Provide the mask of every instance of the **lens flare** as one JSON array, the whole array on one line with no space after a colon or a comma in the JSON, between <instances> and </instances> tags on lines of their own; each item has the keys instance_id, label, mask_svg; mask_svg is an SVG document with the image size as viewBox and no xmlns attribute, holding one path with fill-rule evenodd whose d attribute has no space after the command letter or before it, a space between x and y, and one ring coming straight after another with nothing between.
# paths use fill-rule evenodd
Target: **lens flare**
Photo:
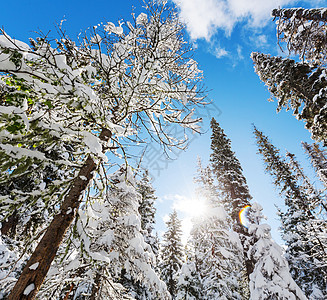
<instances>
[{"instance_id":1,"label":"lens flare","mask_svg":"<svg viewBox=\"0 0 327 300\"><path fill-rule=\"evenodd\" d=\"M241 223L244 227L248 228L249 222L247 218L247 214L250 207L250 205L246 205L239 213L239 219Z\"/></svg>"}]
</instances>

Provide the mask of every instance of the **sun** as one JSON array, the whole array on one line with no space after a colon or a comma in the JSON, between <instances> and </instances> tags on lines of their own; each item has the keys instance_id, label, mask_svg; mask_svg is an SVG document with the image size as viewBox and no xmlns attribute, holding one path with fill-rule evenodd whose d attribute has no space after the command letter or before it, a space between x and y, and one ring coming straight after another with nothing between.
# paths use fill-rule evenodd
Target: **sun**
<instances>
[{"instance_id":1,"label":"sun","mask_svg":"<svg viewBox=\"0 0 327 300\"><path fill-rule=\"evenodd\" d=\"M198 217L203 215L206 213L207 209L206 201L200 197L192 197L192 198L188 200L187 207L187 209L189 216L194 217Z\"/></svg>"},{"instance_id":2,"label":"sun","mask_svg":"<svg viewBox=\"0 0 327 300\"><path fill-rule=\"evenodd\" d=\"M193 195L190 197L179 195L175 195L175 202L172 209L176 209L180 213L181 217L183 236L182 241L184 245L189 237L189 236L194 224L194 220L201 217L205 215L208 211L205 198L201 197L197 195Z\"/></svg>"}]
</instances>

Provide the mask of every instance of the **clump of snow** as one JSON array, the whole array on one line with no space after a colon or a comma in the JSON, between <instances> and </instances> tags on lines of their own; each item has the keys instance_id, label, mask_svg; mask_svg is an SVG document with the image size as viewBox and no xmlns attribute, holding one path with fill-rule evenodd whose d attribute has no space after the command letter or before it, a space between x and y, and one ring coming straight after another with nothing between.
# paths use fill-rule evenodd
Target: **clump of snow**
<instances>
[{"instance_id":1,"label":"clump of snow","mask_svg":"<svg viewBox=\"0 0 327 300\"><path fill-rule=\"evenodd\" d=\"M136 24L139 25L145 25L147 22L148 21L147 16L145 13L141 13L136 19Z\"/></svg>"},{"instance_id":2,"label":"clump of snow","mask_svg":"<svg viewBox=\"0 0 327 300\"><path fill-rule=\"evenodd\" d=\"M35 288L35 286L33 282L32 284L28 285L25 289L23 293L23 295L28 296Z\"/></svg>"},{"instance_id":3,"label":"clump of snow","mask_svg":"<svg viewBox=\"0 0 327 300\"><path fill-rule=\"evenodd\" d=\"M83 132L84 138L84 142L91 152L92 153L100 157L106 162L108 161L108 158L102 152L102 147L99 138L93 135L92 133L88 132L84 131L86 132Z\"/></svg>"},{"instance_id":4,"label":"clump of snow","mask_svg":"<svg viewBox=\"0 0 327 300\"><path fill-rule=\"evenodd\" d=\"M36 270L38 267L39 266L39 262L33 264L28 268L31 270Z\"/></svg>"},{"instance_id":5,"label":"clump of snow","mask_svg":"<svg viewBox=\"0 0 327 300\"><path fill-rule=\"evenodd\" d=\"M104 26L104 30L109 34L113 33L118 35L122 35L123 33L123 28L120 26L116 27L113 22L109 22L105 25Z\"/></svg>"}]
</instances>

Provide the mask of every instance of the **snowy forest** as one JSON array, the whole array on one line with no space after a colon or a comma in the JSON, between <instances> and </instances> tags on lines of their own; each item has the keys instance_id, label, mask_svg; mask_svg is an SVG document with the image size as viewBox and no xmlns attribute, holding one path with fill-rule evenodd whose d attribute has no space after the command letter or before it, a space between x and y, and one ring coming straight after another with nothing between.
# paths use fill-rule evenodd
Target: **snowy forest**
<instances>
[{"instance_id":1,"label":"snowy forest","mask_svg":"<svg viewBox=\"0 0 327 300\"><path fill-rule=\"evenodd\" d=\"M242 300L285 299L327 299L327 113L327 9L278 8L272 11L277 31L276 45L286 45L290 55L284 57L255 52L251 55L256 73L277 104L277 112L285 110L304 123L312 138L312 143L303 142L302 147L320 183L315 185L293 153L283 152L254 123L253 132L257 145L258 155L285 204L277 210L284 245L277 244L271 237L271 227L266 223L262 207L251 195L241 164L232 148L232 142L214 117L210 121L211 157L199 157L194 183L197 191L205 200L207 211L192 220L193 227L186 244L182 243L181 221L176 211L171 211L162 238L155 230L157 192L152 185L151 171L143 167L141 156L135 164L134 147L149 140L160 145L164 154L176 148L187 151L188 130L201 134L201 119L196 113L196 108L211 106L203 74L194 58L194 49L186 36L185 26L173 4L163 0L143 2L143 13L133 14L123 22L106 22L86 29L75 39L69 38L62 23L49 35L40 33L37 38L30 38L29 43L14 39L3 27L0 31L0 299L128 299L151 300L159 299L198 300L221 299ZM186 131L183 137L172 135L171 125Z\"/></svg>"}]
</instances>

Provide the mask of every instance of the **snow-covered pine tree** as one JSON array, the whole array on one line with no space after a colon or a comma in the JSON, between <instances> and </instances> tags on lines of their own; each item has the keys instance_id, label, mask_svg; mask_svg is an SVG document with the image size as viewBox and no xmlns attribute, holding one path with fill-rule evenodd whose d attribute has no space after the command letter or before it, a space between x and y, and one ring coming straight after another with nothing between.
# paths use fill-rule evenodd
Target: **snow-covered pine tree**
<instances>
[{"instance_id":1,"label":"snow-covered pine tree","mask_svg":"<svg viewBox=\"0 0 327 300\"><path fill-rule=\"evenodd\" d=\"M282 43L287 43L287 48L290 53L299 55L300 60L305 60L309 62L313 65L319 65L326 66L327 62L327 30L326 26L327 18L327 12L326 8L311 9L297 8L288 8L284 9L274 9L272 12L272 16L277 19L277 31L278 41Z\"/></svg>"},{"instance_id":2,"label":"snow-covered pine tree","mask_svg":"<svg viewBox=\"0 0 327 300\"><path fill-rule=\"evenodd\" d=\"M160 273L159 269L157 265L158 261L159 249L159 239L157 234L154 234L155 217L156 209L154 206L154 204L157 198L155 195L155 191L151 184L149 175L147 170L145 170L141 179L137 183L137 190L140 195L140 202L138 210L140 216L141 226L141 231L145 242L150 246L154 256L151 261L151 265L154 270L159 274ZM147 300L156 299L157 296L150 292L149 288L146 286L138 279L133 278L130 273L127 273L126 270L123 270L119 281L130 293L135 299Z\"/></svg>"},{"instance_id":3,"label":"snow-covered pine tree","mask_svg":"<svg viewBox=\"0 0 327 300\"><path fill-rule=\"evenodd\" d=\"M198 175L195 179L199 186L197 192L207 206L204 214L193 220L193 227L190 238L187 245L188 246L187 261L183 266L179 280L179 287L178 299L188 299L189 295L196 299L246 299L242 281L244 278L245 273L243 261L243 252L241 244L237 234L231 228L230 220L220 202L219 196L215 187L211 169L209 167L203 168L199 159ZM195 286L196 283L200 284L200 288Z\"/></svg>"},{"instance_id":4,"label":"snow-covered pine tree","mask_svg":"<svg viewBox=\"0 0 327 300\"><path fill-rule=\"evenodd\" d=\"M222 206L214 208L210 207L209 212L202 217L196 220L191 232L191 236L188 242L191 252L186 263L185 269L190 271L186 274L182 274L181 282L184 282L183 277L188 277L190 282L197 282L200 278L201 288L200 294L198 299L210 300L217 299L242 299L244 293L242 283L244 271L242 247L237 234L231 230L227 220L227 215ZM195 277L190 279L191 273ZM195 268L191 266L194 264Z\"/></svg>"},{"instance_id":5,"label":"snow-covered pine tree","mask_svg":"<svg viewBox=\"0 0 327 300\"><path fill-rule=\"evenodd\" d=\"M247 277L252 273L255 262L247 258L247 245L246 241L248 233L245 227L240 223L239 214L244 207L250 204L251 196L245 178L243 174L241 165L231 148L231 142L217 122L213 117L211 123L212 134L211 139L211 148L212 152L210 156L210 160L212 171L217 181L217 186L220 196L220 200L229 216L230 216L233 223L233 228L235 232L237 232L244 248L244 257L246 268Z\"/></svg>"},{"instance_id":6,"label":"snow-covered pine tree","mask_svg":"<svg viewBox=\"0 0 327 300\"><path fill-rule=\"evenodd\" d=\"M145 241L141 227L141 217L138 210L141 196L137 191L137 184L134 180L134 175L129 167L126 171L123 167L110 176L112 185L105 198L95 200L93 197L87 201L84 208L79 210L79 214L75 227L75 236L67 237L71 240L65 243L56 259L56 263L52 265L45 283L40 291L39 296L43 299L60 299L69 294L71 298L102 299L170 299L165 284L159 278L152 267L155 257L151 248ZM125 286L126 278L130 279L131 287ZM77 250L82 247L82 251Z\"/></svg>"},{"instance_id":7,"label":"snow-covered pine tree","mask_svg":"<svg viewBox=\"0 0 327 300\"><path fill-rule=\"evenodd\" d=\"M251 56L255 65L255 71L266 85L272 96L278 100L277 112L284 108L287 110L292 109L296 117L305 121L306 127L312 134L312 136L315 140L327 143L327 108L326 104L327 94L327 53L326 22L327 16L325 8L315 9L292 8L290 9L275 9L272 13L275 18L278 18L277 25L278 38L279 42L286 42L290 54L298 54L300 59L300 63L287 58L275 57L259 53L252 53Z\"/></svg>"},{"instance_id":8,"label":"snow-covered pine tree","mask_svg":"<svg viewBox=\"0 0 327 300\"><path fill-rule=\"evenodd\" d=\"M327 217L327 206L325 198L326 196L323 191L319 190L317 190L311 182L309 178L305 175L304 171L297 160L296 161L295 155L288 152L287 151L286 156L289 160L289 164L292 169L297 177L298 179L298 183L301 187L310 200L308 204L310 209L311 210L316 212L314 213L318 213L322 211ZM321 222L325 222L322 219ZM322 223L322 228L324 227Z\"/></svg>"},{"instance_id":9,"label":"snow-covered pine tree","mask_svg":"<svg viewBox=\"0 0 327 300\"><path fill-rule=\"evenodd\" d=\"M163 240L161 246L161 261L160 263L161 279L166 283L168 291L170 292L172 299L176 299L177 291L178 274L184 261L184 253L183 246L181 241L182 233L181 222L178 218L176 210L175 210L169 215L169 219L166 224L167 230L163 236Z\"/></svg>"},{"instance_id":10,"label":"snow-covered pine tree","mask_svg":"<svg viewBox=\"0 0 327 300\"><path fill-rule=\"evenodd\" d=\"M213 173L217 181L217 187L221 194L221 200L226 211L232 219L235 224L240 224L239 217L239 213L245 206L250 204L251 196L244 176L242 172L243 171L239 161L235 155L231 148L231 142L228 138L219 124L213 117L211 123L212 134L211 137L211 148L212 152L210 156L210 161Z\"/></svg>"},{"instance_id":11,"label":"snow-covered pine tree","mask_svg":"<svg viewBox=\"0 0 327 300\"><path fill-rule=\"evenodd\" d=\"M158 257L159 251L159 246L158 235L154 231L154 227L156 222L155 219L156 209L154 205L157 198L155 194L155 191L151 184L151 180L147 169L143 175L142 179L138 183L138 189L137 189L141 196L141 200L139 208L139 212L141 217L141 228L143 232L144 238L146 243L149 244L155 256ZM156 264L153 266L156 267Z\"/></svg>"},{"instance_id":12,"label":"snow-covered pine tree","mask_svg":"<svg viewBox=\"0 0 327 300\"><path fill-rule=\"evenodd\" d=\"M327 91L327 73L325 69L321 67L312 67L308 64L304 62L296 62L291 59L272 56L260 53L252 53L251 56L255 66L255 71L266 85L272 96L276 98L278 102L277 110L278 112L285 108L287 110L292 109L295 116L300 120L304 120L306 124L306 128L312 133L312 137L318 141L327 142L327 111L326 107Z\"/></svg>"},{"instance_id":13,"label":"snow-covered pine tree","mask_svg":"<svg viewBox=\"0 0 327 300\"><path fill-rule=\"evenodd\" d=\"M25 247L33 248L37 245L18 280L9 299L19 299L27 287L30 292L28 298L34 298L46 275L67 230L71 230L79 207L88 191L96 187L91 184L101 180L105 186L110 183L99 173L110 155L126 153L120 141L129 136L140 140L138 133L145 132L167 148L184 145L166 132L167 124L182 124L184 128L198 130L197 119L192 117L196 105L203 102L202 90L196 88L202 76L183 37L184 27L179 20L176 12L163 1L151 1L146 3L148 15L143 13L120 26L110 23L93 27L82 35L79 43L72 40L59 27L57 40L42 35L35 40L31 40L31 45L12 39L1 29L0 44L1 101L0 112L0 161L5 162L0 173L0 182L4 185L9 182L37 178L36 185L25 193L21 184L7 194L1 196L1 222L16 223L9 220L12 214L23 227L33 214L43 216L37 234L24 240L21 253L25 252ZM56 174L45 178L47 166ZM35 270L28 268L36 263L40 266ZM39 236L47 229L39 242ZM53 148L55 155L48 154Z\"/></svg>"},{"instance_id":14,"label":"snow-covered pine tree","mask_svg":"<svg viewBox=\"0 0 327 300\"><path fill-rule=\"evenodd\" d=\"M249 230L252 241L251 242L251 246L249 250L249 254L256 262L254 270L250 277L250 300L257 300L274 299L283 300L303 300L307 299L293 279L289 271L288 264L283 255L283 251L281 247L271 239L270 228L269 224L261 224L261 220L263 219L262 208L259 204L253 203L250 208L247 215L249 223Z\"/></svg>"},{"instance_id":15,"label":"snow-covered pine tree","mask_svg":"<svg viewBox=\"0 0 327 300\"><path fill-rule=\"evenodd\" d=\"M196 267L196 263L193 260L193 255L187 255L187 260L182 266L178 280L177 285L177 293L176 300L194 300L205 299L201 295L203 294L201 280L200 275Z\"/></svg>"},{"instance_id":16,"label":"snow-covered pine tree","mask_svg":"<svg viewBox=\"0 0 327 300\"><path fill-rule=\"evenodd\" d=\"M327 156L325 152L319 148L319 145L317 144L310 145L310 144L303 142L302 145L306 152L309 156L311 160L312 165L316 171L317 174L323 184L327 187Z\"/></svg>"},{"instance_id":17,"label":"snow-covered pine tree","mask_svg":"<svg viewBox=\"0 0 327 300\"><path fill-rule=\"evenodd\" d=\"M318 218L310 207L311 195L307 195L305 190L298 184L298 179L287 162L281 157L277 148L273 146L266 136L254 127L254 131L257 141L259 152L263 157L265 163L266 171L272 175L274 184L280 189L280 194L285 197L286 212L280 212L283 236L287 247L285 256L289 264L292 277L307 296L313 299L324 299L327 294L327 272L326 263L327 259L326 252L326 222Z\"/></svg>"}]
</instances>

